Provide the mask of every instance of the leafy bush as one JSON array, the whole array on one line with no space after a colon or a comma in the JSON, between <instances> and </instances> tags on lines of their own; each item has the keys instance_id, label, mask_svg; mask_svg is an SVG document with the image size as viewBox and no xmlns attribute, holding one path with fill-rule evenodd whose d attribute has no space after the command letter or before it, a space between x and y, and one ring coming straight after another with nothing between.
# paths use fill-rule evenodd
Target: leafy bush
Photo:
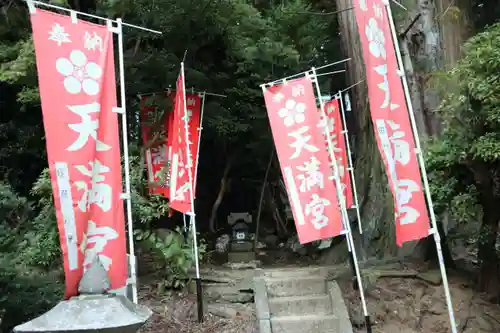
<instances>
[{"instance_id":1,"label":"leafy bush","mask_svg":"<svg viewBox=\"0 0 500 333\"><path fill-rule=\"evenodd\" d=\"M186 286L190 279L189 274L190 270L194 267L195 262L192 232L187 238L187 242L185 242L183 233L178 226L175 231L168 230L167 236L161 235L159 231L155 231L150 233L140 231L136 231L136 239L140 241L139 246L152 252L155 260L160 264L160 270L163 276L163 281L160 283L162 288L182 288ZM202 260L206 252L206 244L203 240L198 238L198 252L199 260Z\"/></svg>"},{"instance_id":2,"label":"leafy bush","mask_svg":"<svg viewBox=\"0 0 500 333\"><path fill-rule=\"evenodd\" d=\"M46 251L46 243L38 243L35 235L40 236L38 240L43 239L44 232L38 234L34 230L37 224L30 220L34 215L33 207L26 198L18 196L7 184L0 182L0 319L0 332L10 332L13 327L44 312L54 305L62 296L62 282L55 277L49 277L38 271L34 273L32 268L26 266L31 253Z\"/></svg>"},{"instance_id":3,"label":"leafy bush","mask_svg":"<svg viewBox=\"0 0 500 333\"><path fill-rule=\"evenodd\" d=\"M64 284L55 277L48 276L38 272L30 274L22 273L22 271L12 265L11 257L7 256L0 257L0 332L11 332L13 327L37 316L52 308L63 296Z\"/></svg>"},{"instance_id":4,"label":"leafy bush","mask_svg":"<svg viewBox=\"0 0 500 333\"><path fill-rule=\"evenodd\" d=\"M52 188L49 169L44 169L32 188L31 193L37 200L38 213L31 223L31 229L26 233L25 241L28 245L23 252L23 255L27 264L39 267L48 268L53 268L62 265L62 260L59 239L58 228L56 220L56 215L53 200Z\"/></svg>"},{"instance_id":5,"label":"leafy bush","mask_svg":"<svg viewBox=\"0 0 500 333\"><path fill-rule=\"evenodd\" d=\"M26 227L24 223L28 220L32 213L32 208L26 198L20 197L15 193L9 185L2 182L0 182L0 252L7 252L13 250L18 240L17 236L20 234L22 229Z\"/></svg>"},{"instance_id":6,"label":"leafy bush","mask_svg":"<svg viewBox=\"0 0 500 333\"><path fill-rule=\"evenodd\" d=\"M437 111L443 120L443 130L440 136L429 145L427 157L433 193L439 209L448 209L456 220L470 224L480 225L478 241L478 255L480 263L479 281L481 290L489 291L490 286L498 285L498 273L499 257L495 247L497 238L500 215L497 207L500 200L500 124L500 87L498 83L500 68L500 24L496 24L468 40L463 47L464 57L444 76L447 80L447 91Z\"/></svg>"},{"instance_id":7,"label":"leafy bush","mask_svg":"<svg viewBox=\"0 0 500 333\"><path fill-rule=\"evenodd\" d=\"M145 176L144 161L140 156L136 156L140 153L136 147L131 147L131 155L129 159L131 190L133 221L140 221L144 226L146 228L154 221L168 214L169 208L168 202L164 197L157 195L148 195L148 181Z\"/></svg>"}]
</instances>

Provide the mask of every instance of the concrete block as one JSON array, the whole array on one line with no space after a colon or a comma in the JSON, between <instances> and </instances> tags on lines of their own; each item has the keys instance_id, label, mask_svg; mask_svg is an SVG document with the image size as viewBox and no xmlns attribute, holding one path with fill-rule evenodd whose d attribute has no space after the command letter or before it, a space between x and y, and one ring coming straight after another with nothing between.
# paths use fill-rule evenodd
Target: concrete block
<instances>
[{"instance_id":1,"label":"concrete block","mask_svg":"<svg viewBox=\"0 0 500 333\"><path fill-rule=\"evenodd\" d=\"M291 277L287 278L266 278L268 293L269 297L280 297L295 296L318 295L327 294L326 286L326 282L324 278L312 277Z\"/></svg>"},{"instance_id":2,"label":"concrete block","mask_svg":"<svg viewBox=\"0 0 500 333\"><path fill-rule=\"evenodd\" d=\"M273 333L272 329L271 328L271 323L269 319L265 320L259 320L258 322L259 332L262 333Z\"/></svg>"},{"instance_id":3,"label":"concrete block","mask_svg":"<svg viewBox=\"0 0 500 333\"><path fill-rule=\"evenodd\" d=\"M256 313L257 319L261 320L262 319L269 320L270 316L270 312L269 307L267 289L266 282L263 277L254 277L254 297L256 309Z\"/></svg>"},{"instance_id":4,"label":"concrete block","mask_svg":"<svg viewBox=\"0 0 500 333\"><path fill-rule=\"evenodd\" d=\"M249 252L253 251L253 243L244 241L240 242L239 242L234 241L230 243L230 251L237 252Z\"/></svg>"},{"instance_id":5,"label":"concrete block","mask_svg":"<svg viewBox=\"0 0 500 333\"><path fill-rule=\"evenodd\" d=\"M308 296L297 296L273 298L269 300L269 308L272 316L281 316L304 315L323 315L332 314L331 301L329 295Z\"/></svg>"},{"instance_id":6,"label":"concrete block","mask_svg":"<svg viewBox=\"0 0 500 333\"><path fill-rule=\"evenodd\" d=\"M338 318L339 332L346 333L353 333L353 328L349 316L348 311L346 306L340 289L338 285L335 281L329 281L327 284L328 293L331 300L332 310L333 314Z\"/></svg>"},{"instance_id":7,"label":"concrete block","mask_svg":"<svg viewBox=\"0 0 500 333\"><path fill-rule=\"evenodd\" d=\"M253 252L229 252L228 255L228 261L231 262L250 262L255 260L255 253Z\"/></svg>"},{"instance_id":8,"label":"concrete block","mask_svg":"<svg viewBox=\"0 0 500 333\"><path fill-rule=\"evenodd\" d=\"M345 333L340 330L339 331L337 318L332 315L325 316L317 315L313 315L311 316L298 316L276 317L272 318L271 321L272 333Z\"/></svg>"}]
</instances>

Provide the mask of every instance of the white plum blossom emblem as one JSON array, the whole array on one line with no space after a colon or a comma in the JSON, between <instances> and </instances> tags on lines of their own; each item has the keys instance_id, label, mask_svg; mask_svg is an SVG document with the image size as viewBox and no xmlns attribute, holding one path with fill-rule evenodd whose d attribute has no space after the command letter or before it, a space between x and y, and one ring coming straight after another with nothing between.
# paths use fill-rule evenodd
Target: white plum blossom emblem
<instances>
[{"instance_id":1,"label":"white plum blossom emblem","mask_svg":"<svg viewBox=\"0 0 500 333\"><path fill-rule=\"evenodd\" d=\"M280 102L285 96L280 92L279 92L273 95L273 101L276 102Z\"/></svg>"},{"instance_id":2,"label":"white plum blossom emblem","mask_svg":"<svg viewBox=\"0 0 500 333\"><path fill-rule=\"evenodd\" d=\"M56 70L65 77L64 82L64 86L67 91L72 94L79 94L82 90L88 95L94 96L98 94L99 90L99 82L97 81L102 75L102 69L96 62L88 62L87 58L83 52L79 50L73 50L70 54L69 59L65 58L59 58L56 62Z\"/></svg>"},{"instance_id":3,"label":"white plum blossom emblem","mask_svg":"<svg viewBox=\"0 0 500 333\"><path fill-rule=\"evenodd\" d=\"M377 58L381 57L386 60L385 37L383 32L378 26L376 19L372 18L371 17L365 29L365 33L369 42L369 48L370 52L373 56Z\"/></svg>"},{"instance_id":4,"label":"white plum blossom emblem","mask_svg":"<svg viewBox=\"0 0 500 333\"><path fill-rule=\"evenodd\" d=\"M52 30L48 33L50 34L49 39L54 41L60 46L64 43L70 43L71 41L69 38L69 34L65 31L64 27L57 23L53 23Z\"/></svg>"},{"instance_id":5,"label":"white plum blossom emblem","mask_svg":"<svg viewBox=\"0 0 500 333\"><path fill-rule=\"evenodd\" d=\"M301 123L305 121L305 115L306 105L303 103L296 103L296 100L290 99L285 102L285 107L280 109L278 113L281 118L284 118L284 122L285 126L289 127L295 124Z\"/></svg>"}]
</instances>

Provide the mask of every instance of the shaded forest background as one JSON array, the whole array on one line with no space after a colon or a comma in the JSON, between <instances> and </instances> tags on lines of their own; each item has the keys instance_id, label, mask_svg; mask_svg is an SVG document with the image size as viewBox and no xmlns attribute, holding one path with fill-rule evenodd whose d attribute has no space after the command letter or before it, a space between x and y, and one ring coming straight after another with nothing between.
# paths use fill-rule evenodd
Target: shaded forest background
<instances>
[{"instance_id":1,"label":"shaded forest background","mask_svg":"<svg viewBox=\"0 0 500 333\"><path fill-rule=\"evenodd\" d=\"M294 232L293 221L288 220L286 198L259 84L349 57L346 75L322 76L320 81L323 95L330 95L365 78L357 28L349 0L326 1L302 0L275 1L211 0L188 1L180 0L68 0L55 0L51 3L107 17L123 17L123 21L163 31L162 36L131 29L125 30L125 65L135 229L142 244L149 231L160 227L173 229L182 223L180 215L168 218L168 202L161 198L147 196L138 116L138 94L159 91L174 85L182 59L186 53L186 86L228 96L225 98L207 96L200 160L196 209L201 236L209 242L224 231L226 217L229 212L257 212L262 191L264 195L261 218L263 225L287 225L288 232L282 231L285 238ZM495 1L437 0L403 0L405 10L394 4L393 8L428 169L439 226L450 267L470 271L479 289L499 298L498 226L500 219L500 164L500 26L494 24L500 17L500 8ZM43 125L37 86L36 68L27 9L22 2L2 0L0 4L0 312L2 332L42 311L61 297L62 265L46 157ZM356 236L364 257L414 256L434 260L433 241L415 243L398 250L394 241L392 201L373 135L365 83L353 88L351 96L352 111L348 115L348 126L352 145L364 227L363 240ZM147 240L147 249L154 249L164 258L168 284L177 287L192 263L191 252L178 233L167 242L154 237ZM327 263L339 259L335 241L331 249L324 251L322 260ZM169 107L164 99L158 98L157 124ZM267 165L271 165L268 179L262 187Z\"/></svg>"}]
</instances>

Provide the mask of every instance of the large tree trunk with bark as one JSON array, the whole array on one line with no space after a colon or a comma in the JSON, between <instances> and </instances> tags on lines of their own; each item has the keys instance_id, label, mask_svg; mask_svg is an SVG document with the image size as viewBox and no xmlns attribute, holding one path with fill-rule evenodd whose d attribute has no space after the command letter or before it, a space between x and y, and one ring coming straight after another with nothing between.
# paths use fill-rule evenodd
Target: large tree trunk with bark
<instances>
[{"instance_id":1,"label":"large tree trunk with bark","mask_svg":"<svg viewBox=\"0 0 500 333\"><path fill-rule=\"evenodd\" d=\"M481 226L478 243L478 257L480 262L480 266L478 282L479 289L493 297L500 298L500 278L499 274L500 268L500 264L496 248L496 245L498 233L498 226L500 219L500 212L498 209L498 199L490 195L486 202L483 203L483 222Z\"/></svg>"},{"instance_id":2,"label":"large tree trunk with bark","mask_svg":"<svg viewBox=\"0 0 500 333\"><path fill-rule=\"evenodd\" d=\"M396 26L400 34L400 44L418 129L420 135L422 147L425 149L426 138L437 135L441 132L441 122L435 111L440 103L440 95L443 90L440 86L439 73L446 70L457 62L461 55L461 45L470 35L468 14L470 10L470 5L467 0L414 0L407 12L398 11L401 15L396 18ZM452 255L447 242L447 232L446 225L438 225L438 230L441 235L442 248L446 264L453 267ZM426 259L436 260L436 250L433 238L428 238L422 242ZM438 219L440 224L442 219Z\"/></svg>"},{"instance_id":3,"label":"large tree trunk with bark","mask_svg":"<svg viewBox=\"0 0 500 333\"><path fill-rule=\"evenodd\" d=\"M355 86L350 92L353 118L350 123L354 124L353 128L348 130L354 135L354 165L361 210L362 215L363 241L367 255L388 255L395 251L393 206L392 198L387 185L387 180L375 139L369 109L369 105L366 82ZM353 0L337 0L337 10L344 10L338 16L344 54L352 59L347 65L349 83L353 84L365 79L365 70L358 30L353 10L347 10L353 7Z\"/></svg>"},{"instance_id":4,"label":"large tree trunk with bark","mask_svg":"<svg viewBox=\"0 0 500 333\"><path fill-rule=\"evenodd\" d=\"M411 0L403 2L409 11L405 11L393 5L395 25L400 35L400 44L420 136L423 144L428 136L438 134L440 130L440 121L434 112L440 101L438 90L430 84L432 75L446 66L454 64L460 56L460 46L468 36L467 15L469 8L466 0ZM413 252L416 243L408 245L401 249L395 247L394 228L393 198L388 189L386 176L377 147L370 115L366 83L354 87L351 93L351 103L354 116L355 152L355 171L362 214L363 235L365 247L368 255L409 254ZM345 10L338 15L339 24L344 53L353 60L348 63L348 83L353 84L365 78L365 69L356 21L352 9L354 0L336 0L337 10ZM418 15L414 23L404 36L401 35Z\"/></svg>"},{"instance_id":5,"label":"large tree trunk with bark","mask_svg":"<svg viewBox=\"0 0 500 333\"><path fill-rule=\"evenodd\" d=\"M414 0L407 13L399 11L400 15L395 15L396 27L400 34L406 33L400 36L400 44L409 85L418 128L423 137L439 134L441 129L441 123L434 111L440 103L440 95L439 82L436 78L439 72L455 64L461 54L461 45L469 36L468 19L469 3L465 0ZM425 145L425 139L421 143Z\"/></svg>"},{"instance_id":6,"label":"large tree trunk with bark","mask_svg":"<svg viewBox=\"0 0 500 333\"><path fill-rule=\"evenodd\" d=\"M479 198L482 205L483 217L478 240L478 258L480 262L478 285L479 289L494 297L500 297L500 285L499 266L500 262L496 248L497 237L500 219L500 211L497 206L500 201L499 189L500 185L495 175L491 165L478 161L468 161L466 164L474 176L475 183L479 193Z\"/></svg>"}]
</instances>

